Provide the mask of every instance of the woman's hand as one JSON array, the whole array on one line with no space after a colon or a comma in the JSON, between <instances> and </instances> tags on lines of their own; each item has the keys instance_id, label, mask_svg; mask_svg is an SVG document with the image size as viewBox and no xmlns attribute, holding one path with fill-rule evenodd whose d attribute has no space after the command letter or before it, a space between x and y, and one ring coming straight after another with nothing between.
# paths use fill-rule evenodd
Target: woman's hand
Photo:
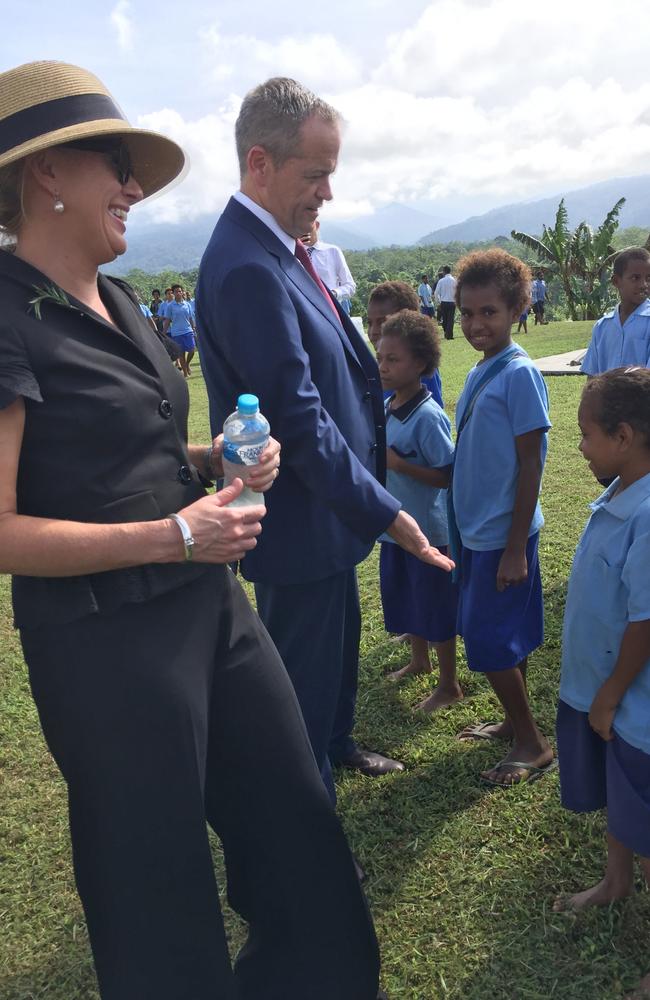
<instances>
[{"instance_id":1,"label":"woman's hand","mask_svg":"<svg viewBox=\"0 0 650 1000\"><path fill-rule=\"evenodd\" d=\"M266 492L273 484L279 473L281 444L271 436L267 445L262 453L258 464L250 467L250 472L247 477L247 485L255 492ZM210 463L212 473L218 478L224 475L222 460L223 450L223 434L219 434L213 441Z\"/></svg>"},{"instance_id":2,"label":"woman's hand","mask_svg":"<svg viewBox=\"0 0 650 1000\"><path fill-rule=\"evenodd\" d=\"M229 563L243 558L245 554L256 546L258 536L262 531L261 520L267 511L263 505L230 508L225 506L243 491L242 479L236 478L233 483L217 493L206 496L178 512L186 521L194 537L193 561L208 563ZM182 537L177 525L170 522L178 537L178 561L183 561L185 557Z\"/></svg>"}]
</instances>

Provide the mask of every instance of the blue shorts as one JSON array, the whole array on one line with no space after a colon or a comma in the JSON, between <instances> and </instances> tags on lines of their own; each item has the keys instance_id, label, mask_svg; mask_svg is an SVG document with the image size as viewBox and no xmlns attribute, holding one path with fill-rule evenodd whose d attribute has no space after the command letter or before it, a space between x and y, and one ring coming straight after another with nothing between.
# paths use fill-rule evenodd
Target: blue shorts
<instances>
[{"instance_id":1,"label":"blue shorts","mask_svg":"<svg viewBox=\"0 0 650 1000\"><path fill-rule=\"evenodd\" d=\"M578 813L595 811L607 807L608 831L628 849L645 858L650 858L650 755L632 746L615 733L612 741L605 741L589 726L588 713L580 712L560 700L557 717L557 739L560 770L561 801L565 808Z\"/></svg>"},{"instance_id":2,"label":"blue shorts","mask_svg":"<svg viewBox=\"0 0 650 1000\"><path fill-rule=\"evenodd\" d=\"M382 542L380 556L380 584L385 626L387 631L399 634L408 633L435 643L446 641L456 636L457 598L457 587L452 581L452 574L423 562L394 543ZM447 548L439 545L440 551L446 554Z\"/></svg>"},{"instance_id":3,"label":"blue shorts","mask_svg":"<svg viewBox=\"0 0 650 1000\"><path fill-rule=\"evenodd\" d=\"M193 333L187 333L176 336L173 336L173 339L176 343L184 352L188 352L194 350L196 345L195 342L195 338Z\"/></svg>"},{"instance_id":4,"label":"blue shorts","mask_svg":"<svg viewBox=\"0 0 650 1000\"><path fill-rule=\"evenodd\" d=\"M504 550L475 551L463 547L461 553L461 571L457 631L463 637L469 669L479 672L491 672L514 668L544 641L543 599L538 556L538 533L534 533L528 540L526 551L528 577L521 585L508 587L500 593L496 588L497 569Z\"/></svg>"}]
</instances>

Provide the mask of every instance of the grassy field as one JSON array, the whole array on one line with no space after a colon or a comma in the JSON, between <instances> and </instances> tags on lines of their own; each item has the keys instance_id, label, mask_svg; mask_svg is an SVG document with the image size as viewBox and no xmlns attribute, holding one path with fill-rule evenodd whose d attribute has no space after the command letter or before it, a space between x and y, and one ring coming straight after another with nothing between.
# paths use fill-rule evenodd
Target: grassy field
<instances>
[{"instance_id":1,"label":"grassy field","mask_svg":"<svg viewBox=\"0 0 650 1000\"><path fill-rule=\"evenodd\" d=\"M389 643L383 628L377 581L377 560L375 552L359 570L364 615L357 734L360 741L407 762L407 773L376 780L350 774L340 776L340 811L353 846L368 872L367 888L383 952L383 984L391 1000L437 1000L443 998L522 1000L614 1000L622 997L650 968L650 894L640 887L634 898L605 910L573 915L553 915L551 906L555 893L581 887L599 878L603 862L604 830L602 816L572 817L560 809L556 774L531 786L504 791L482 788L476 773L497 759L498 747L459 743L454 736L464 724L494 718L497 705L482 677L469 675L461 655L461 677L466 701L432 719L414 717L411 707L427 693L431 679L415 678L398 688L385 681L386 670L404 663L404 650ZM17 639L12 630L8 580L0 578L0 758L2 807L0 821L0 1000L94 1000L98 997L81 910L71 873L64 787L43 744ZM590 502L599 491L577 450L576 412L582 377L549 378L553 426L542 498L546 521L540 544L547 614L545 646L531 657L530 679L533 704L544 729L552 736L558 680L562 610L571 557ZM585 346L590 324L558 323L519 338L533 357ZM475 354L459 337L444 345L442 374L447 405L451 411ZM192 438L203 441L208 427L204 385L198 375L192 379ZM242 927L233 915L228 918L234 948L242 939ZM217 843L214 862L221 868Z\"/></svg>"}]
</instances>

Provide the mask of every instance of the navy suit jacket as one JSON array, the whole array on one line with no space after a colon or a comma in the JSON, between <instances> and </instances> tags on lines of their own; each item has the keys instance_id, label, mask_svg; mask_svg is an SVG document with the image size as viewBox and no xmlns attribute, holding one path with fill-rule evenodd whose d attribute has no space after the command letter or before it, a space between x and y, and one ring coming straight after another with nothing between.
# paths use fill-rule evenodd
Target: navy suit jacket
<instances>
[{"instance_id":1,"label":"navy suit jacket","mask_svg":"<svg viewBox=\"0 0 650 1000\"><path fill-rule=\"evenodd\" d=\"M240 392L252 392L260 398L260 409L270 422L272 434L282 443L282 464L279 478L267 495L267 512L257 546L243 561L242 570L247 579L266 583L289 584L318 580L352 567L366 557L376 539L394 519L401 506L381 485L385 476L385 419L377 364L349 318L339 309L338 320L313 279L268 227L236 199L231 199L217 224L201 262L196 305L202 366L208 390L213 434L219 433Z\"/></svg>"}]
</instances>

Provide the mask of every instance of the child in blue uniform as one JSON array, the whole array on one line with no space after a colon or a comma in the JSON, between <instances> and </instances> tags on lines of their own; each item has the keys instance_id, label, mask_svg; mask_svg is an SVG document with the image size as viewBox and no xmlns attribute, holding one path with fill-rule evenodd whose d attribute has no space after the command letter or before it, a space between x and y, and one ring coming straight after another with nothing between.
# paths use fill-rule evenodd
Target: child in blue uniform
<instances>
[{"instance_id":1,"label":"child in blue uniform","mask_svg":"<svg viewBox=\"0 0 650 1000\"><path fill-rule=\"evenodd\" d=\"M599 319L594 326L591 340L580 371L592 376L620 366L637 365L650 368L650 253L643 247L632 247L620 252L614 260L612 282L617 289L620 299L619 306Z\"/></svg>"},{"instance_id":2,"label":"child in blue uniform","mask_svg":"<svg viewBox=\"0 0 650 1000\"><path fill-rule=\"evenodd\" d=\"M616 368L589 381L584 390L578 414L581 435L580 449L596 477L617 477L592 506L592 513L577 548L569 582L564 625L561 680L557 730L563 806L581 813L606 807L608 823L608 856L605 877L596 886L556 901L555 910L607 904L633 892L633 856L638 854L646 879L650 881L650 369Z\"/></svg>"},{"instance_id":3,"label":"child in blue uniform","mask_svg":"<svg viewBox=\"0 0 650 1000\"><path fill-rule=\"evenodd\" d=\"M182 285L172 285L173 295L173 300L165 304L164 332L170 334L181 350L179 361L183 374L187 379L191 374L191 362L195 352L195 323L191 307L185 299Z\"/></svg>"},{"instance_id":4,"label":"child in blue uniform","mask_svg":"<svg viewBox=\"0 0 650 1000\"><path fill-rule=\"evenodd\" d=\"M543 522L538 499L550 425L547 390L542 376L524 350L512 342L511 330L528 300L531 271L520 261L500 249L471 253L460 262L456 292L464 336L483 356L468 375L456 407L457 439L452 491L455 517L461 541L458 631L464 638L469 669L485 673L505 712L505 721L466 727L459 738L512 740L511 749L497 765L482 774L483 781L505 787L536 779L552 767L553 751L531 715L525 680L528 655L543 642L543 603L538 558L538 534Z\"/></svg>"},{"instance_id":5,"label":"child in blue uniform","mask_svg":"<svg viewBox=\"0 0 650 1000\"><path fill-rule=\"evenodd\" d=\"M433 319L405 308L383 321L377 349L377 359L383 387L390 393L386 403L387 465L387 489L402 502L403 508L415 518L431 544L446 552L447 541L446 492L454 452L449 419L420 380L438 366L440 358L439 338ZM427 713L449 705L463 697L456 676L456 629L457 595L450 573L424 563L397 545L387 536L382 536L380 561L380 583L386 630L410 635L411 662L393 675L396 680L404 675L430 672L429 643L433 644L438 657L440 676L438 687L417 707Z\"/></svg>"},{"instance_id":6,"label":"child in blue uniform","mask_svg":"<svg viewBox=\"0 0 650 1000\"><path fill-rule=\"evenodd\" d=\"M418 296L413 288L404 282L398 281L386 281L374 287L369 297L367 312L368 338L376 351L383 324L387 317L403 309L409 309L419 312L419 301ZM429 375L422 377L422 382L431 393L435 401L442 407L444 406L442 395L442 383L438 367ZM388 391L385 396L389 395Z\"/></svg>"}]
</instances>

